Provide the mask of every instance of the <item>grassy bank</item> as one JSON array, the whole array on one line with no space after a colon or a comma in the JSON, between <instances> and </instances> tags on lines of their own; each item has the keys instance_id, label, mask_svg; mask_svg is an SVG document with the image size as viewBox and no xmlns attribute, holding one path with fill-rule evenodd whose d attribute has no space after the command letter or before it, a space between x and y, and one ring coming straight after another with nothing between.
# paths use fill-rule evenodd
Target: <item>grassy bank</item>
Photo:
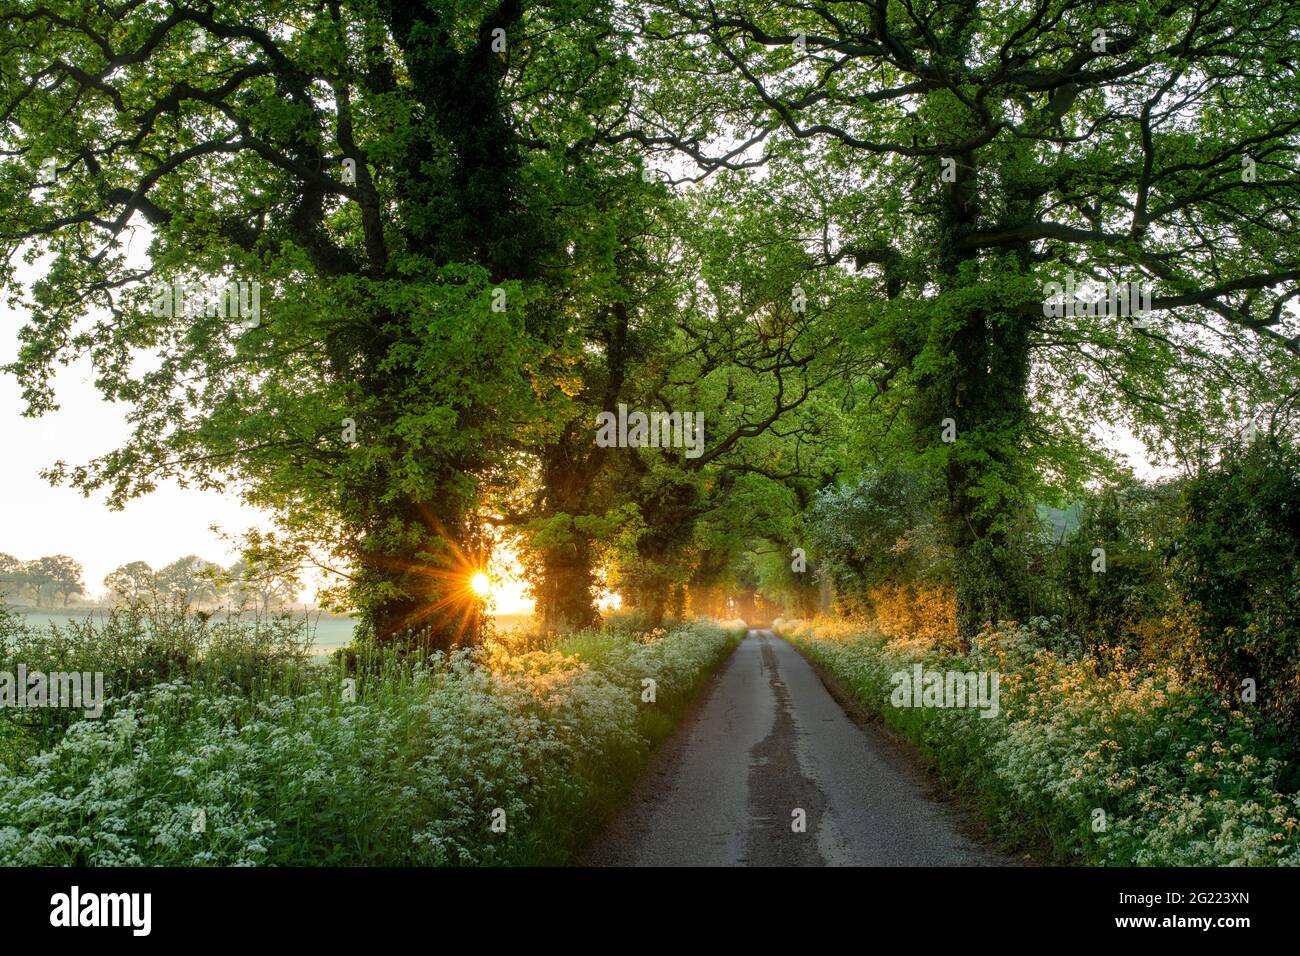
<instances>
[{"instance_id":1,"label":"grassy bank","mask_svg":"<svg viewBox=\"0 0 1300 956\"><path fill-rule=\"evenodd\" d=\"M1100 865L1300 865L1300 798L1288 776L1287 755L1265 741L1247 708L1233 708L1182 685L1171 670L1149 668L1137 671L1047 649L1044 623L984 633L968 655L945 653L928 640L890 640L857 625L829 622L777 622L776 629L829 672L884 724L917 746L947 783L960 791L1010 845L1048 846L1055 860ZM920 662L927 670L998 673L1000 702L997 717L982 717L975 707L893 706L891 676Z\"/></svg>"},{"instance_id":2,"label":"grassy bank","mask_svg":"<svg viewBox=\"0 0 1300 956\"><path fill-rule=\"evenodd\" d=\"M699 686L732 649L742 633L702 621L649 633L610 629L580 633L545 649L528 649L506 636L475 650L417 659L372 651L324 666L312 663L294 628L136 616L74 629L27 630L12 618L0 620L0 670L103 670L109 701L100 720L63 710L0 710L0 863L37 865L438 865L559 863L568 860L622 799L653 748L668 732Z\"/></svg>"}]
</instances>

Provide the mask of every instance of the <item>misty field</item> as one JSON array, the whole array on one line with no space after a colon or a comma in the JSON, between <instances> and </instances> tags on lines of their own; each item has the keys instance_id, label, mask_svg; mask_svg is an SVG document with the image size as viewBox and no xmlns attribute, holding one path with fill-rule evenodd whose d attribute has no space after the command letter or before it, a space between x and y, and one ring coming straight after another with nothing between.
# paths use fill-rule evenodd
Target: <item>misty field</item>
<instances>
[{"instance_id":1,"label":"misty field","mask_svg":"<svg viewBox=\"0 0 1300 956\"><path fill-rule=\"evenodd\" d=\"M313 653L325 654L351 643L357 622L352 618L307 611L288 612L291 620L303 622L311 642ZM64 610L52 610L23 608L19 611L28 627L43 629L52 624L59 626L72 621L84 622L88 619L100 624L113 612L108 608L71 608ZM496 627L503 630L525 627L531 622L531 615L510 614L493 616ZM247 621L255 615L247 612L239 618Z\"/></svg>"}]
</instances>

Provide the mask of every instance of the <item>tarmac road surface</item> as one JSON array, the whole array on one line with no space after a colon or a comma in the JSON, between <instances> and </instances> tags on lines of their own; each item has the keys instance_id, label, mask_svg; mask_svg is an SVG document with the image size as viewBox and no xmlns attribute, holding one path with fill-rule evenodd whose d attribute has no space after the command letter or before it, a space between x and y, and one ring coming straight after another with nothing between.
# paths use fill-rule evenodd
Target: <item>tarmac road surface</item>
<instances>
[{"instance_id":1,"label":"tarmac road surface","mask_svg":"<svg viewBox=\"0 0 1300 956\"><path fill-rule=\"evenodd\" d=\"M923 773L881 733L855 723L826 689L816 672L792 646L769 631L751 630L712 682L675 736L656 754L625 809L591 847L583 861L589 865L794 866L849 865L1008 865L1009 860L968 835L955 808L931 795Z\"/></svg>"}]
</instances>

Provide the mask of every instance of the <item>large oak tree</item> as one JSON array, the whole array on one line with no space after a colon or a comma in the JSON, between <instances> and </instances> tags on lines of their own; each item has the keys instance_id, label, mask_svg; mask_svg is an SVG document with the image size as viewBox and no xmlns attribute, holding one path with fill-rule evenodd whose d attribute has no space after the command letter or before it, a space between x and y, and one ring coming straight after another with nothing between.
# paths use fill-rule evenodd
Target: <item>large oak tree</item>
<instances>
[{"instance_id":1,"label":"large oak tree","mask_svg":"<svg viewBox=\"0 0 1300 956\"><path fill-rule=\"evenodd\" d=\"M568 299L601 269L573 261L571 236L583 225L583 198L570 188L578 165L608 162L608 150L580 148L618 73L615 41L599 2L525 3L521 0L185 3L3 0L0 26L0 241L11 292L19 255L38 268L16 363L29 415L56 408L52 379L59 364L88 357L103 396L126 404L133 434L123 447L90 462L57 463L48 475L88 491L103 488L116 506L170 478L208 488L238 486L247 500L277 513L280 545L301 549L350 579L350 598L380 636L419 628L439 647L454 643L477 618L468 580L484 559L480 488L506 471L522 425L554 421L574 343ZM158 290L184 283L218 288L241 281L244 311L210 308L187 312Z\"/></svg>"}]
</instances>

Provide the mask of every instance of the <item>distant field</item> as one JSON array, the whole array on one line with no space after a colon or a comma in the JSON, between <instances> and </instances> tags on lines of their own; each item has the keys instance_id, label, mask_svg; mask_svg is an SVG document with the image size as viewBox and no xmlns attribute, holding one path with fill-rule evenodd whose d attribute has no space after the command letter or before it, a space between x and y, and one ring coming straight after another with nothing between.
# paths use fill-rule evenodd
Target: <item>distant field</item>
<instances>
[{"instance_id":1,"label":"distant field","mask_svg":"<svg viewBox=\"0 0 1300 956\"><path fill-rule=\"evenodd\" d=\"M36 610L20 607L11 608L25 618L28 625L42 627L49 623L64 624L71 620L82 620L88 617L94 617L101 620L108 615L107 609L99 608L73 608L57 611Z\"/></svg>"},{"instance_id":2,"label":"distant field","mask_svg":"<svg viewBox=\"0 0 1300 956\"><path fill-rule=\"evenodd\" d=\"M337 617L314 612L294 612L297 616L306 617L313 639L313 652L326 653L351 642L356 620L350 617ZM43 627L48 623L64 624L72 620L80 621L90 617L101 620L108 616L108 608L73 608L51 611L43 609L15 608L26 620L29 625ZM531 615L515 614L494 615L498 627L502 629L512 629L524 626L532 619Z\"/></svg>"}]
</instances>

